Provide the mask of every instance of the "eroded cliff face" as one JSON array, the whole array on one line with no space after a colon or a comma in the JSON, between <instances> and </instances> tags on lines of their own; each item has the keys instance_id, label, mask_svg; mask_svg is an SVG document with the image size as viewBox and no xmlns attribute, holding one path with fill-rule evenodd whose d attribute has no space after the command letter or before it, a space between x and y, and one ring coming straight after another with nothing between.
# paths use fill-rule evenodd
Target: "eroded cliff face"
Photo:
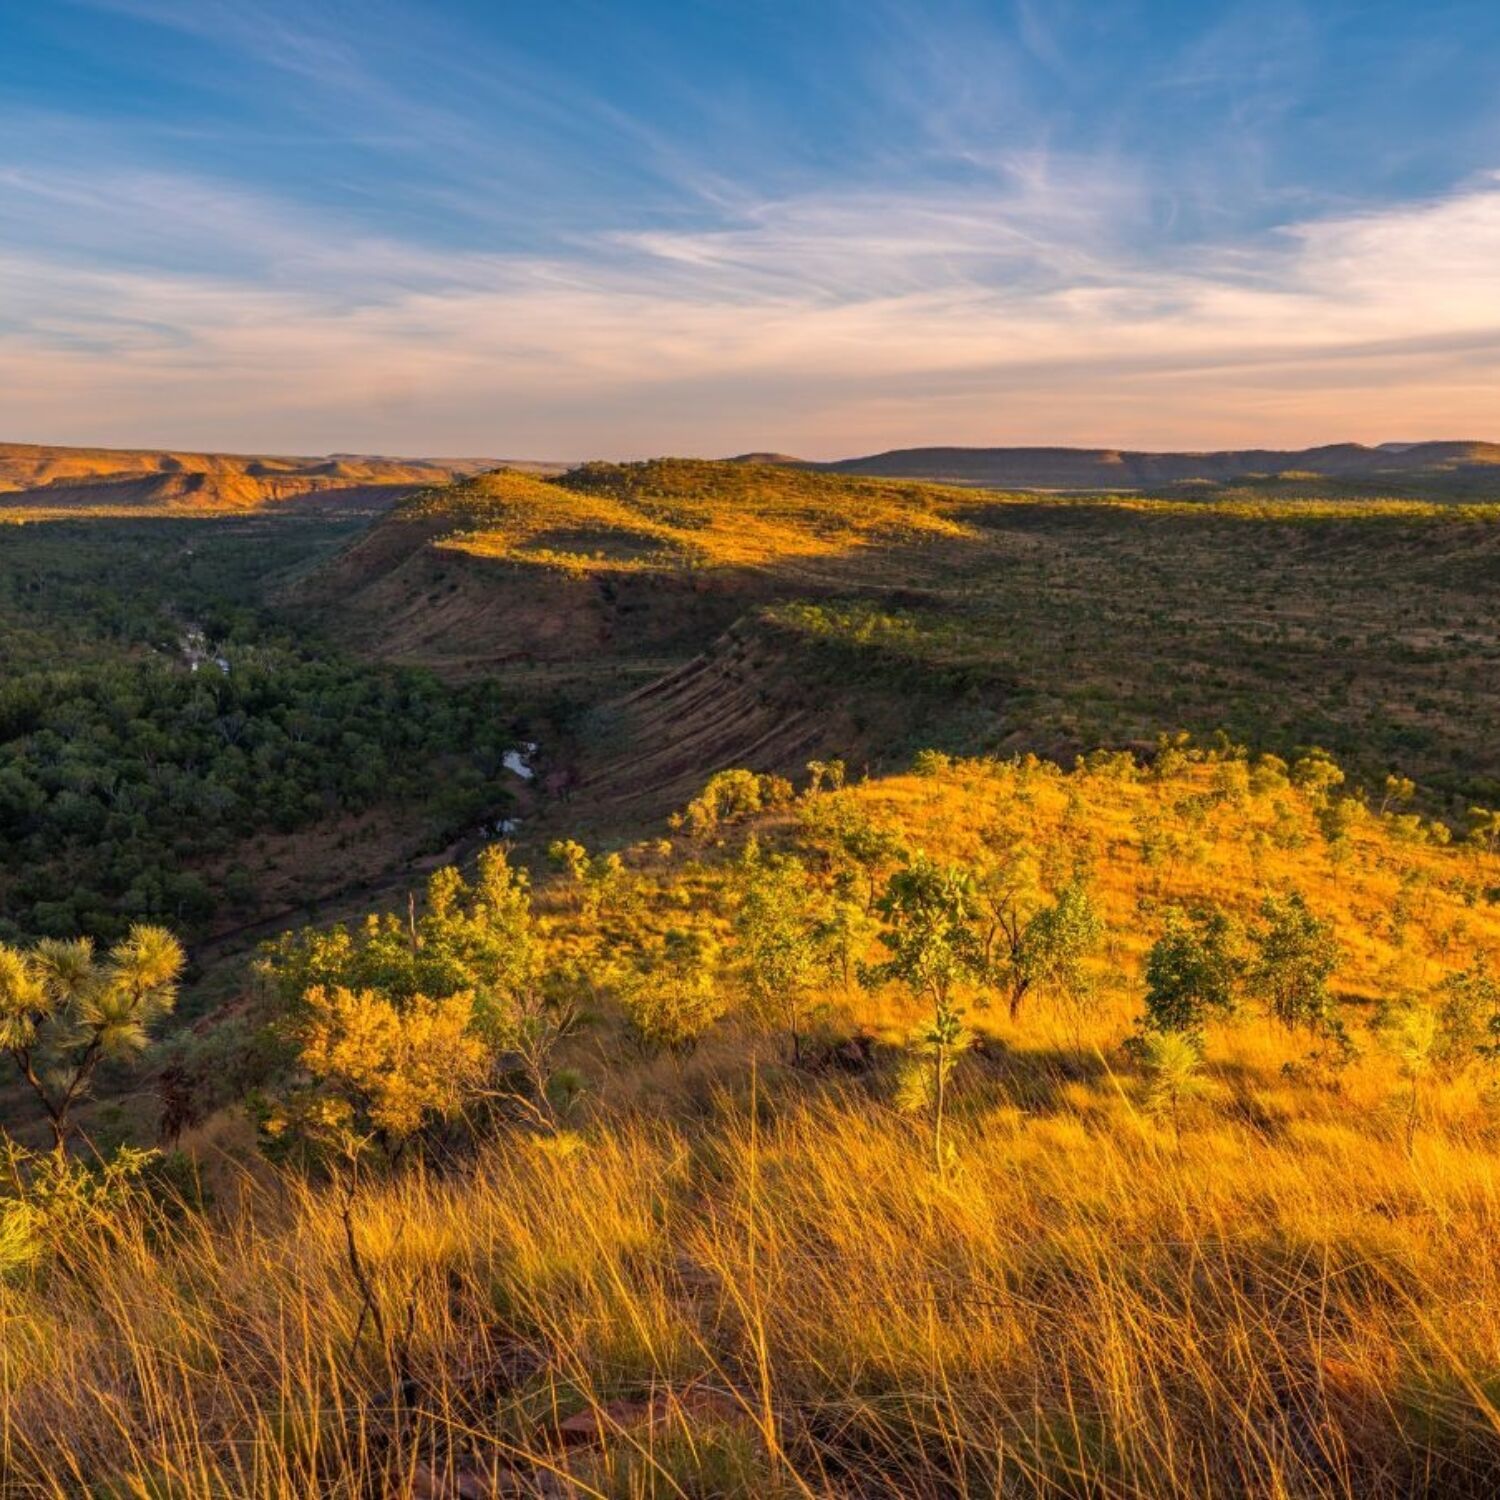
<instances>
[{"instance_id":1,"label":"eroded cliff face","mask_svg":"<svg viewBox=\"0 0 1500 1500\"><path fill-rule=\"evenodd\" d=\"M8 508L83 509L114 511L256 511L313 497L346 498L369 505L392 504L419 488L444 483L465 472L464 461L395 460L346 456L313 458L139 450L88 449L22 444L0 444L0 499Z\"/></svg>"}]
</instances>

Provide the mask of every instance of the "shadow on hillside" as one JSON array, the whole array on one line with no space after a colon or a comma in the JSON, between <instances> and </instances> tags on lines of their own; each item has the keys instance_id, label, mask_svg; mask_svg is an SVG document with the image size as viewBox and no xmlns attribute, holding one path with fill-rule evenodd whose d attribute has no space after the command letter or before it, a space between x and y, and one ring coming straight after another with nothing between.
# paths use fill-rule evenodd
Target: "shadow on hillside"
<instances>
[{"instance_id":1,"label":"shadow on hillside","mask_svg":"<svg viewBox=\"0 0 1500 1500\"><path fill-rule=\"evenodd\" d=\"M1268 1142L1280 1141L1286 1134L1287 1117L1281 1112L1268 1108L1259 1095L1268 1083L1265 1075L1257 1069L1238 1061L1215 1061L1204 1069L1207 1077L1225 1091L1219 1105L1222 1113L1238 1122Z\"/></svg>"},{"instance_id":2,"label":"shadow on hillside","mask_svg":"<svg viewBox=\"0 0 1500 1500\"><path fill-rule=\"evenodd\" d=\"M1077 1111L1077 1101L1068 1097L1069 1090L1078 1086L1097 1087L1107 1084L1113 1065L1098 1053L1066 1048L1014 1048L988 1038L973 1053L969 1091L976 1103L987 1094L993 1103L1007 1105L1029 1114L1047 1115Z\"/></svg>"},{"instance_id":3,"label":"shadow on hillside","mask_svg":"<svg viewBox=\"0 0 1500 1500\"><path fill-rule=\"evenodd\" d=\"M1100 1105L1120 1090L1133 1104L1139 1099L1140 1077L1123 1057L1069 1048L1012 1048L988 1039L970 1056L968 1081L961 1088L968 1107L979 1112L991 1107L1009 1107L1037 1117L1081 1113L1080 1087L1094 1091ZM1242 1063L1226 1061L1212 1063L1204 1072L1214 1086L1216 1111L1270 1143L1284 1138L1286 1118L1263 1102L1264 1074Z\"/></svg>"}]
</instances>

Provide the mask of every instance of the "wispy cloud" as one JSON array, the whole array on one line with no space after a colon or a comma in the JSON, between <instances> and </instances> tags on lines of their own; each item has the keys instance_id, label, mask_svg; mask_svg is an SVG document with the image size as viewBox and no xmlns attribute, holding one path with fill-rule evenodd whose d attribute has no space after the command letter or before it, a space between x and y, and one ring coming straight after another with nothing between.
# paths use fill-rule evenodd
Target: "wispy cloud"
<instances>
[{"instance_id":1,"label":"wispy cloud","mask_svg":"<svg viewBox=\"0 0 1500 1500\"><path fill-rule=\"evenodd\" d=\"M0 378L11 432L36 438L274 448L458 449L571 454L783 448L823 455L904 443L1038 441L1187 445L1491 431L1500 326L1500 178L1445 168L1438 185L1387 191L1382 171L1415 172L1410 160L1298 172L1285 140L1337 150L1339 134L1304 125L1338 90L1367 132L1366 70L1329 74L1339 45L1371 45L1356 6L1217 0L1190 24L1154 24L1152 6L1018 0L1010 25L984 0L861 0L683 8L677 25L631 29L604 3L499 29L462 7L383 0L69 0L129 43L153 90L111 110L50 101L1 104ZM1448 92L1463 61L1445 52Z\"/></svg>"},{"instance_id":2,"label":"wispy cloud","mask_svg":"<svg viewBox=\"0 0 1500 1500\"><path fill-rule=\"evenodd\" d=\"M771 443L818 454L929 440L1237 442L1272 428L1286 440L1490 430L1500 345L1500 179L1403 209L1301 222L1257 244L1180 254L1169 267L1135 255L1110 227L1132 209L1064 179L1023 178L990 194L854 195L768 202L720 232L606 234L566 255L531 257L425 251L391 241L342 239L317 226L162 182L136 199L151 214L177 201L181 232L256 235L254 277L93 268L22 255L0 261L0 305L10 310L0 365L16 430L44 436L252 446L467 448L560 453L714 451ZM91 202L79 181L56 189Z\"/></svg>"}]
</instances>

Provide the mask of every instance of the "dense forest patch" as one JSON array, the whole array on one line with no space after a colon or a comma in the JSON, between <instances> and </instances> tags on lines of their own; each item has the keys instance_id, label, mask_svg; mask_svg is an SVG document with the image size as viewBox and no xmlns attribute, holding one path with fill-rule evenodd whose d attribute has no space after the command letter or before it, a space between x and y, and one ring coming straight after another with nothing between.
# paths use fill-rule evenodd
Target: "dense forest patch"
<instances>
[{"instance_id":1,"label":"dense forest patch","mask_svg":"<svg viewBox=\"0 0 1500 1500\"><path fill-rule=\"evenodd\" d=\"M501 757L512 744L506 698L493 683L453 690L422 671L365 667L281 623L263 607L268 581L308 562L348 535L344 528L282 521L275 527L217 522L25 526L8 529L0 562L0 640L7 669L0 679L0 925L12 932L114 939L134 920L165 917L189 931L202 930L221 910L255 910L256 878L234 855L239 843L259 831L282 834L383 805L420 808L436 847L506 805Z\"/></svg>"}]
</instances>

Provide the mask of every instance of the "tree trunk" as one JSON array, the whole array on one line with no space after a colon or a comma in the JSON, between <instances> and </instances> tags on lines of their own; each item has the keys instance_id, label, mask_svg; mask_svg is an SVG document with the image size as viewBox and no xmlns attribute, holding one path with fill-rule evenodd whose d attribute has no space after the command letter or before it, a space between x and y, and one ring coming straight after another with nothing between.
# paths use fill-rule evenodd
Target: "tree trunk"
<instances>
[{"instance_id":1,"label":"tree trunk","mask_svg":"<svg viewBox=\"0 0 1500 1500\"><path fill-rule=\"evenodd\" d=\"M941 1175L945 1169L944 1146L944 1124L947 1063L947 1050L945 1045L938 1044L936 1064L937 1069L934 1117L934 1154L936 1171Z\"/></svg>"},{"instance_id":2,"label":"tree trunk","mask_svg":"<svg viewBox=\"0 0 1500 1500\"><path fill-rule=\"evenodd\" d=\"M1018 1020L1029 985L1027 981L1019 981L1013 985L1009 1000L1009 1017L1012 1022Z\"/></svg>"}]
</instances>

